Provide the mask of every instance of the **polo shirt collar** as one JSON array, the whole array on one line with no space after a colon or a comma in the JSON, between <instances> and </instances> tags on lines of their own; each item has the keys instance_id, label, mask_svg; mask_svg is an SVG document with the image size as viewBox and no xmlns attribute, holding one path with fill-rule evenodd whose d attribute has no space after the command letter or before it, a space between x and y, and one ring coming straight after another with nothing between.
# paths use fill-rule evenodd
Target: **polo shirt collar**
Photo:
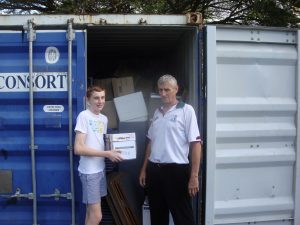
<instances>
[{"instance_id":1,"label":"polo shirt collar","mask_svg":"<svg viewBox=\"0 0 300 225\"><path fill-rule=\"evenodd\" d=\"M180 101L175 105L173 106L168 110L168 112L174 110L175 108L178 109L183 108L185 104L184 102ZM164 114L163 110L163 106L162 105L159 109L159 111L163 114Z\"/></svg>"},{"instance_id":2,"label":"polo shirt collar","mask_svg":"<svg viewBox=\"0 0 300 225\"><path fill-rule=\"evenodd\" d=\"M176 106L177 109L182 108L184 107L185 103L183 101L179 101Z\"/></svg>"}]
</instances>

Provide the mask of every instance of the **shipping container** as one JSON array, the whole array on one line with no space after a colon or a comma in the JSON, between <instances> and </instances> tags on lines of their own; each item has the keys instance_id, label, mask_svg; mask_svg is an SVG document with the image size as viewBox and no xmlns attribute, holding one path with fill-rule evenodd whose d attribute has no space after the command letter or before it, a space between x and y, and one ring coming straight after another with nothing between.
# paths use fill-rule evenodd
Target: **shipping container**
<instances>
[{"instance_id":1,"label":"shipping container","mask_svg":"<svg viewBox=\"0 0 300 225\"><path fill-rule=\"evenodd\" d=\"M201 25L199 14L180 15L44 15L0 16L0 224L47 225L84 224L85 209L81 201L81 186L77 174L78 157L73 155L74 127L78 113L85 108L84 94L88 85L98 82L108 82L112 78L133 77L134 91L142 91L149 114L147 118L151 118L151 107L158 77L165 73L173 74L178 80L180 86L179 97L195 107L203 140L203 159L200 178L201 192L192 200L197 224L210 225L243 225L250 224L273 225L300 225L300 170L298 149L300 144L299 121L299 34L297 30L281 28ZM126 174L124 186L132 209L141 225L142 209L145 192L138 184L138 175L144 155L145 137L149 120L140 119L128 121L117 121L116 126L109 129L109 133L126 132L136 132L137 159L114 164L107 162L107 173L115 172ZM104 215L102 224L117 224L110 208L104 199L102 208Z\"/></svg>"}]
</instances>

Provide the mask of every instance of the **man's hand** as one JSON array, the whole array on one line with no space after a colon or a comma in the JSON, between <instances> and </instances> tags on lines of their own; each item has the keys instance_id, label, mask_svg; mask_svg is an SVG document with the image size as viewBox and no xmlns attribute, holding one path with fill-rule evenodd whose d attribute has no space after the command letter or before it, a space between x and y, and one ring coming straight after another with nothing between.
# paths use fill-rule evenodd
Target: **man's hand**
<instances>
[{"instance_id":1,"label":"man's hand","mask_svg":"<svg viewBox=\"0 0 300 225\"><path fill-rule=\"evenodd\" d=\"M197 193L199 190L199 185L198 176L192 176L192 178L191 176L189 180L188 187L189 195L192 197L194 197Z\"/></svg>"},{"instance_id":2,"label":"man's hand","mask_svg":"<svg viewBox=\"0 0 300 225\"><path fill-rule=\"evenodd\" d=\"M139 180L139 184L144 188L146 185L146 170L148 163L148 159L150 155L151 149L151 141L149 140L148 144L147 144L145 152L145 156L144 161L142 167L140 171Z\"/></svg>"},{"instance_id":3,"label":"man's hand","mask_svg":"<svg viewBox=\"0 0 300 225\"><path fill-rule=\"evenodd\" d=\"M139 180L139 184L143 187L147 186L146 185L146 174L145 170L142 169L140 173Z\"/></svg>"}]
</instances>

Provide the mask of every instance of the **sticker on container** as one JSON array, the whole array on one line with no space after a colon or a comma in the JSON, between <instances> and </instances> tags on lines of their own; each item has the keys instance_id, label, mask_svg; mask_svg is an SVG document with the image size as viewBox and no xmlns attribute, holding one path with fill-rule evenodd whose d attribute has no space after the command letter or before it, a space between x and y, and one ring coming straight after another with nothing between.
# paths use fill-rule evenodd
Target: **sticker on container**
<instances>
[{"instance_id":1,"label":"sticker on container","mask_svg":"<svg viewBox=\"0 0 300 225\"><path fill-rule=\"evenodd\" d=\"M64 110L64 106L62 105L45 105L43 108L44 112L63 112Z\"/></svg>"},{"instance_id":2,"label":"sticker on container","mask_svg":"<svg viewBox=\"0 0 300 225\"><path fill-rule=\"evenodd\" d=\"M55 47L47 47L46 51L45 52L45 59L48 64L54 64L58 62L60 55L59 50Z\"/></svg>"}]
</instances>

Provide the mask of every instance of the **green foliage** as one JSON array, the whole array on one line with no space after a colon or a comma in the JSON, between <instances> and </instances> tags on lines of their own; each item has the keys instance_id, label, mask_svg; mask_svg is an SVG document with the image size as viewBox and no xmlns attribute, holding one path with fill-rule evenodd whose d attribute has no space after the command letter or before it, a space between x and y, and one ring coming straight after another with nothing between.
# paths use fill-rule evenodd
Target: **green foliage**
<instances>
[{"instance_id":1,"label":"green foliage","mask_svg":"<svg viewBox=\"0 0 300 225\"><path fill-rule=\"evenodd\" d=\"M132 14L136 13L151 14L184 14L188 12L201 12L206 23L234 24L257 25L272 26L295 27L300 23L300 0L239 0L235 1L223 0L138 0L29 0L25 1L21 0L0 0L0 9L2 13L9 14L27 14L31 13L48 14L98 14L105 13Z\"/></svg>"},{"instance_id":2,"label":"green foliage","mask_svg":"<svg viewBox=\"0 0 300 225\"><path fill-rule=\"evenodd\" d=\"M58 13L64 12L65 13L86 14L107 13L135 13L134 10L133 3L131 3L135 1L123 0L101 0L103 1L95 0L67 0L62 2L60 6L57 10Z\"/></svg>"},{"instance_id":3,"label":"green foliage","mask_svg":"<svg viewBox=\"0 0 300 225\"><path fill-rule=\"evenodd\" d=\"M168 4L166 1L162 0L151 0L147 1L137 1L136 4L137 7L136 8L139 13L152 14L164 14L168 13Z\"/></svg>"},{"instance_id":4,"label":"green foliage","mask_svg":"<svg viewBox=\"0 0 300 225\"><path fill-rule=\"evenodd\" d=\"M287 26L287 25L291 26L295 25L299 22L299 18L294 14L293 9L293 5L288 1L283 1L263 0L259 0L254 2L252 6L253 8L249 14L249 16L248 20L253 21L260 25L271 26Z\"/></svg>"}]
</instances>

